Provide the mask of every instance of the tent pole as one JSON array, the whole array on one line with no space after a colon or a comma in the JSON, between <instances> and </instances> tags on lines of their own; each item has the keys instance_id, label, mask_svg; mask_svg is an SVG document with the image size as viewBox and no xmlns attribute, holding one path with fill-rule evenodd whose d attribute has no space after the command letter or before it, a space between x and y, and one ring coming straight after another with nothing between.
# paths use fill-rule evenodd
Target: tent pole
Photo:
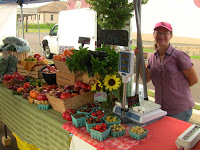
<instances>
[{"instance_id":1,"label":"tent pole","mask_svg":"<svg viewBox=\"0 0 200 150\"><path fill-rule=\"evenodd\" d=\"M138 9L141 9L141 0L134 0L135 8L136 26L137 24L137 46L139 50L139 56L138 55L137 60L138 58L139 57L139 62L141 62L142 78L143 82L144 94L144 100L148 100L147 92L146 79L145 67L143 53L142 39L141 32L141 13L140 15L141 11ZM139 69L137 68L137 64L136 67L136 68L138 72L135 72L139 74ZM137 80L136 86L138 89L138 82Z\"/></svg>"},{"instance_id":2,"label":"tent pole","mask_svg":"<svg viewBox=\"0 0 200 150\"><path fill-rule=\"evenodd\" d=\"M23 11L22 6L23 6L21 2L20 6L21 10L21 19L22 27L23 39L25 39L24 36L24 24Z\"/></svg>"},{"instance_id":3,"label":"tent pole","mask_svg":"<svg viewBox=\"0 0 200 150\"><path fill-rule=\"evenodd\" d=\"M39 20L38 14L37 12L37 16L38 26L38 30L39 42L40 48L40 52L42 55L43 57L43 53L41 49L41 42L40 37L40 33Z\"/></svg>"}]
</instances>

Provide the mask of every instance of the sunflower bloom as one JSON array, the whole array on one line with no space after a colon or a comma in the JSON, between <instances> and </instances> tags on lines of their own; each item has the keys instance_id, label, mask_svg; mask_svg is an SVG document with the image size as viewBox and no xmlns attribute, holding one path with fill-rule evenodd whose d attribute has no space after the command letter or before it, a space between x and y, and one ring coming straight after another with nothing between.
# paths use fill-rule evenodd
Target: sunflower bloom
<instances>
[{"instance_id":1,"label":"sunflower bloom","mask_svg":"<svg viewBox=\"0 0 200 150\"><path fill-rule=\"evenodd\" d=\"M91 91L102 91L103 86L102 85L100 81L98 79L97 82L91 87Z\"/></svg>"},{"instance_id":2,"label":"sunflower bloom","mask_svg":"<svg viewBox=\"0 0 200 150\"><path fill-rule=\"evenodd\" d=\"M106 75L104 79L104 83L105 89L110 91L118 89L120 86L121 82L120 78L117 78L116 75Z\"/></svg>"}]
</instances>

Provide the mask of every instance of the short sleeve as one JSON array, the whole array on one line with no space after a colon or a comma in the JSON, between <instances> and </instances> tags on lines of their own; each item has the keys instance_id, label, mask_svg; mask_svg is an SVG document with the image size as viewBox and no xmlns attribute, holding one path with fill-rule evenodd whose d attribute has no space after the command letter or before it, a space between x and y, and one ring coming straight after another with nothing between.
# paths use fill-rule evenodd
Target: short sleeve
<instances>
[{"instance_id":1,"label":"short sleeve","mask_svg":"<svg viewBox=\"0 0 200 150\"><path fill-rule=\"evenodd\" d=\"M191 68L193 66L193 62L192 64L189 54L188 56L185 52L179 50L178 52L177 50L177 64L180 69L183 70Z\"/></svg>"}]
</instances>

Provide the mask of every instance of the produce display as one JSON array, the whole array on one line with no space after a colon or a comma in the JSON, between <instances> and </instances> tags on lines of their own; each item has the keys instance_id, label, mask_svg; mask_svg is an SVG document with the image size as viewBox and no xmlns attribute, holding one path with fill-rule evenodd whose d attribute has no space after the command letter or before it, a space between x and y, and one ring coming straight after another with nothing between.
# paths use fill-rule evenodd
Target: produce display
<instances>
[{"instance_id":1,"label":"produce display","mask_svg":"<svg viewBox=\"0 0 200 150\"><path fill-rule=\"evenodd\" d=\"M71 115L76 113L73 109L70 109L66 110L66 111L62 113L62 115L65 120L72 121L72 119Z\"/></svg>"},{"instance_id":2,"label":"produce display","mask_svg":"<svg viewBox=\"0 0 200 150\"><path fill-rule=\"evenodd\" d=\"M110 122L115 122L120 120L116 117L114 116L113 116L107 116L105 120L105 121Z\"/></svg>"},{"instance_id":3,"label":"produce display","mask_svg":"<svg viewBox=\"0 0 200 150\"><path fill-rule=\"evenodd\" d=\"M96 130L100 132L103 132L107 130L108 129L106 124L104 123L100 124L99 124L94 127L93 127L90 129Z\"/></svg>"},{"instance_id":4,"label":"produce display","mask_svg":"<svg viewBox=\"0 0 200 150\"><path fill-rule=\"evenodd\" d=\"M140 140L146 137L148 132L149 131L141 127L137 126L134 127L129 130L129 134L131 138L132 137L138 140Z\"/></svg>"},{"instance_id":5,"label":"produce display","mask_svg":"<svg viewBox=\"0 0 200 150\"><path fill-rule=\"evenodd\" d=\"M101 119L99 118L90 117L86 119L86 121L88 124L92 124L101 123Z\"/></svg>"},{"instance_id":6,"label":"produce display","mask_svg":"<svg viewBox=\"0 0 200 150\"><path fill-rule=\"evenodd\" d=\"M67 99L71 97L77 96L83 93L89 92L91 89L91 87L89 85L85 84L81 81L77 81L73 86L71 85L67 85L63 88L61 88L53 89L49 91L49 95L53 96L57 98L59 98L63 100Z\"/></svg>"},{"instance_id":7,"label":"produce display","mask_svg":"<svg viewBox=\"0 0 200 150\"><path fill-rule=\"evenodd\" d=\"M120 124L118 125L115 124L111 126L111 131L114 132L124 131L125 129L125 127Z\"/></svg>"},{"instance_id":8,"label":"produce display","mask_svg":"<svg viewBox=\"0 0 200 150\"><path fill-rule=\"evenodd\" d=\"M52 66L48 65L41 71L44 73L49 73L47 74L56 73L57 70L55 66Z\"/></svg>"},{"instance_id":9,"label":"produce display","mask_svg":"<svg viewBox=\"0 0 200 150\"><path fill-rule=\"evenodd\" d=\"M12 74L6 73L4 76L4 80L8 82L19 81L23 81L27 78L25 76L21 75L17 72L13 72Z\"/></svg>"},{"instance_id":10,"label":"produce display","mask_svg":"<svg viewBox=\"0 0 200 150\"><path fill-rule=\"evenodd\" d=\"M66 62L66 58L71 56L72 54L73 56L73 50L76 50L73 48L71 49L65 49L63 53L61 53L58 55L54 55L54 60L56 60Z\"/></svg>"},{"instance_id":11,"label":"produce display","mask_svg":"<svg viewBox=\"0 0 200 150\"><path fill-rule=\"evenodd\" d=\"M132 128L131 129L130 131L140 135L141 134L145 133L146 131L141 127L137 126Z\"/></svg>"},{"instance_id":12,"label":"produce display","mask_svg":"<svg viewBox=\"0 0 200 150\"><path fill-rule=\"evenodd\" d=\"M101 118L105 116L105 113L100 110L96 109L98 110L93 110L95 111L91 113L91 116Z\"/></svg>"}]
</instances>

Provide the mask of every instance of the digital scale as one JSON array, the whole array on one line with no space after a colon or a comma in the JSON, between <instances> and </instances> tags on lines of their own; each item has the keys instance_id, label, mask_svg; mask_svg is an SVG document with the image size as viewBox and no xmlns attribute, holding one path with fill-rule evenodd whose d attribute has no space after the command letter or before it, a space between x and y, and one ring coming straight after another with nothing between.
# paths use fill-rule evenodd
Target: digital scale
<instances>
[{"instance_id":1,"label":"digital scale","mask_svg":"<svg viewBox=\"0 0 200 150\"><path fill-rule=\"evenodd\" d=\"M167 112L160 109L160 105L153 102L148 101L144 100L140 100L140 106L136 106L132 108L129 108L127 112L125 112L125 117L132 121L137 123L140 124L148 124L165 116L166 116ZM116 115L122 115L122 111L121 109L122 107L119 102L114 108L113 111Z\"/></svg>"},{"instance_id":2,"label":"digital scale","mask_svg":"<svg viewBox=\"0 0 200 150\"><path fill-rule=\"evenodd\" d=\"M129 77L133 77L132 76L134 73L134 53L129 51L122 51L120 52L119 53L119 73L122 77L122 81L124 85L123 94L123 99L122 106L120 103L116 103L116 104L114 107L113 112L117 115L119 115L122 122L127 122L127 120L130 120L139 124L146 124L154 121L166 116L167 112L160 109L161 107L160 105L153 102L148 101L144 100L139 100L140 104L140 106L135 106L131 108L128 108L128 106L125 106L126 102L126 89Z\"/></svg>"}]
</instances>

